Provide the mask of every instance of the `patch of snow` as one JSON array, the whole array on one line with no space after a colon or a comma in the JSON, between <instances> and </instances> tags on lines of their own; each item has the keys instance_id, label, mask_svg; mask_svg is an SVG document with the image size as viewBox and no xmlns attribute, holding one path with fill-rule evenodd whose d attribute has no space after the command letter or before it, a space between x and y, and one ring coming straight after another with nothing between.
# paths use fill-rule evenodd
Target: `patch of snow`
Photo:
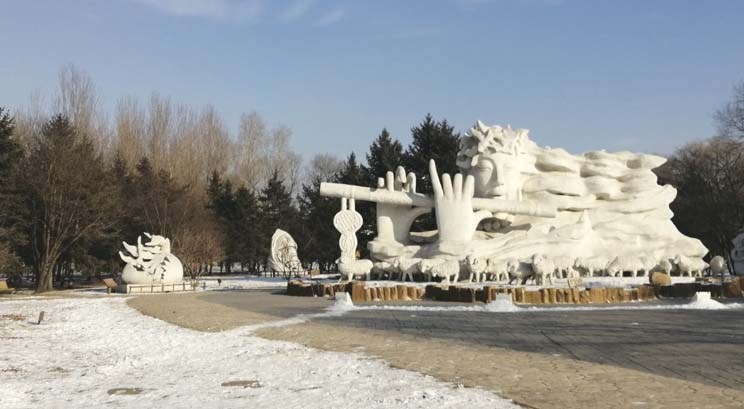
<instances>
[{"instance_id":1,"label":"patch of snow","mask_svg":"<svg viewBox=\"0 0 744 409\"><path fill-rule=\"evenodd\" d=\"M0 341L3 347L0 356L0 408L112 407L123 408L159 407L180 408L324 408L328 407L359 408L429 408L513 408L512 403L484 390L458 387L414 372L390 368L384 362L361 355L320 351L292 343L264 340L250 334L256 327L245 327L218 333L203 333L179 327L142 315L126 306L126 297L86 298L61 299L15 299L0 302L0 315L18 314L25 316L26 321L0 320ZM43 309L46 319L39 326L31 323ZM343 299L338 310L349 310L349 304ZM323 314L339 314L344 312L329 310Z\"/></svg>"}]
</instances>

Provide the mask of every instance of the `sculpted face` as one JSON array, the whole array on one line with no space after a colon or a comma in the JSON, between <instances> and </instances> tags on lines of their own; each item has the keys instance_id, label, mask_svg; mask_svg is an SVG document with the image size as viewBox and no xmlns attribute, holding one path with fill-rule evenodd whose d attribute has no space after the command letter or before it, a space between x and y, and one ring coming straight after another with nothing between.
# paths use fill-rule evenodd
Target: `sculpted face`
<instances>
[{"instance_id":1,"label":"sculpted face","mask_svg":"<svg viewBox=\"0 0 744 409\"><path fill-rule=\"evenodd\" d=\"M475 197L491 198L496 197L507 199L517 200L519 195L518 193L521 185L521 178L516 157L512 154L501 152L492 152L479 155L476 163L468 169L468 173L474 177L475 183Z\"/></svg>"}]
</instances>

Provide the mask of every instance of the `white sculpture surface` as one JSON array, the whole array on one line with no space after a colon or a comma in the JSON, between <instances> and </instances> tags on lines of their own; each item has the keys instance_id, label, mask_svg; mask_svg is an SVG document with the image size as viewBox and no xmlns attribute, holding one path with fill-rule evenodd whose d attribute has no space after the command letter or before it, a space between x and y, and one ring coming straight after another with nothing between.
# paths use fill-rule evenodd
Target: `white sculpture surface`
<instances>
[{"instance_id":1,"label":"white sculpture surface","mask_svg":"<svg viewBox=\"0 0 744 409\"><path fill-rule=\"evenodd\" d=\"M321 195L377 202L378 235L368 246L373 260L391 262L397 258L452 259L464 260L468 254L474 259L514 259L529 265L535 253L561 266L561 276L584 274L606 274L608 266L617 276L647 273L646 263L655 265L680 255L686 265L705 256L707 250L699 240L682 235L671 221L672 213L669 207L677 192L672 186L660 186L652 170L664 163L665 158L641 153L595 151L573 156L564 150L537 146L528 136L528 130L485 125L479 121L462 139L457 163L461 173L453 176L438 174L434 162L430 163L429 175L435 193L431 196L416 192L416 176L400 168L379 179L377 189L327 183L321 184ZM408 233L413 219L435 208L438 231L425 233ZM744 234L740 251L737 255L744 270ZM521 277L531 275L521 267L510 274Z\"/></svg>"},{"instance_id":2,"label":"white sculpture surface","mask_svg":"<svg viewBox=\"0 0 744 409\"><path fill-rule=\"evenodd\" d=\"M732 268L735 274L740 276L744 275L744 231L743 229L733 240L734 247L731 251L730 257L731 255Z\"/></svg>"},{"instance_id":3,"label":"white sculpture surface","mask_svg":"<svg viewBox=\"0 0 744 409\"><path fill-rule=\"evenodd\" d=\"M285 231L277 228L272 236L271 245L271 250L269 260L269 266L272 271L283 274L288 273L299 273L303 268L297 253L297 244L290 234Z\"/></svg>"},{"instance_id":4,"label":"white sculpture surface","mask_svg":"<svg viewBox=\"0 0 744 409\"><path fill-rule=\"evenodd\" d=\"M363 221L361 214L356 211L355 206L355 199L350 199L342 198L341 210L334 217L334 227L340 232L339 245L342 254L337 261L339 271L345 279L351 280L358 275L362 275L369 281L373 261L364 259L356 260L356 252L358 243L356 232L361 228Z\"/></svg>"},{"instance_id":5,"label":"white sculpture surface","mask_svg":"<svg viewBox=\"0 0 744 409\"><path fill-rule=\"evenodd\" d=\"M183 281L183 267L181 261L171 253L170 239L161 236L143 233L150 240L146 243L142 244L142 236L138 237L137 245L130 245L123 241L124 251L119 252L121 258L126 264L122 272L122 280L127 284L168 284L179 283Z\"/></svg>"}]
</instances>

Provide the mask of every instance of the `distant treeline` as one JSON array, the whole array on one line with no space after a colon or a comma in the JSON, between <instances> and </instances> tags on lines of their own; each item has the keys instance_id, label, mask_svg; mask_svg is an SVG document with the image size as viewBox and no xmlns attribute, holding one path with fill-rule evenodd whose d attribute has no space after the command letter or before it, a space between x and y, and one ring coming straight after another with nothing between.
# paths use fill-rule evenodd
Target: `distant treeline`
<instances>
[{"instance_id":1,"label":"distant treeline","mask_svg":"<svg viewBox=\"0 0 744 409\"><path fill-rule=\"evenodd\" d=\"M28 107L11 112L0 107L0 274L17 280L21 274L31 278L39 292L50 290L74 272L92 276L118 274L123 264L118 256L122 241L132 242L145 231L171 238L174 253L183 261L187 273L198 275L219 264L227 271L238 264L242 271L258 272L266 269L271 237L277 227L287 231L297 240L299 254L306 268L332 269L339 254L337 233L331 220L340 207L340 201L319 196L321 180L376 187L377 178L401 165L419 176L419 191L429 192L428 159L435 159L441 172L455 173L460 136L446 120L436 120L429 114L411 130L411 144L405 147L384 129L372 142L362 162L352 152L344 161L326 153L314 156L303 166L302 157L290 148L291 129L282 125L269 130L258 113L243 114L237 134L231 136L217 112L211 106L197 111L154 94L146 105L131 97L119 100L112 123L100 109L100 101L90 77L71 66L61 70L58 90L48 110L37 96ZM732 237L744 224L744 87L735 88L735 98L717 113L718 137L682 146L657 172L660 181L678 187L678 197L672 206L675 222L682 232L701 239L713 254L727 255ZM359 250L365 255L367 242L375 236L375 207L367 203L357 203L365 223L359 233ZM423 215L414 223L414 230L435 228L432 215Z\"/></svg>"}]
</instances>

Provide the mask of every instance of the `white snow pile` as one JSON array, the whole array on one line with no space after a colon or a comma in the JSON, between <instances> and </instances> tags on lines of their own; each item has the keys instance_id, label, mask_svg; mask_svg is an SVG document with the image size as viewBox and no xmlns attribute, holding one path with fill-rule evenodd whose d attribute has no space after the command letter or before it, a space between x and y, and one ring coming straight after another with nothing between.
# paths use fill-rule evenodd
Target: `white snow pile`
<instances>
[{"instance_id":1,"label":"white snow pile","mask_svg":"<svg viewBox=\"0 0 744 409\"><path fill-rule=\"evenodd\" d=\"M142 315L126 306L124 297L117 298L21 299L0 301L0 408L116 407L121 408L162 407L175 408L429 408L512 408L513 404L487 391L460 387L409 371L390 368L382 362L359 355L319 351L291 343L265 340L251 335L251 326L218 333L204 333L182 328ZM41 325L31 323L43 309L45 318Z\"/></svg>"}]
</instances>

